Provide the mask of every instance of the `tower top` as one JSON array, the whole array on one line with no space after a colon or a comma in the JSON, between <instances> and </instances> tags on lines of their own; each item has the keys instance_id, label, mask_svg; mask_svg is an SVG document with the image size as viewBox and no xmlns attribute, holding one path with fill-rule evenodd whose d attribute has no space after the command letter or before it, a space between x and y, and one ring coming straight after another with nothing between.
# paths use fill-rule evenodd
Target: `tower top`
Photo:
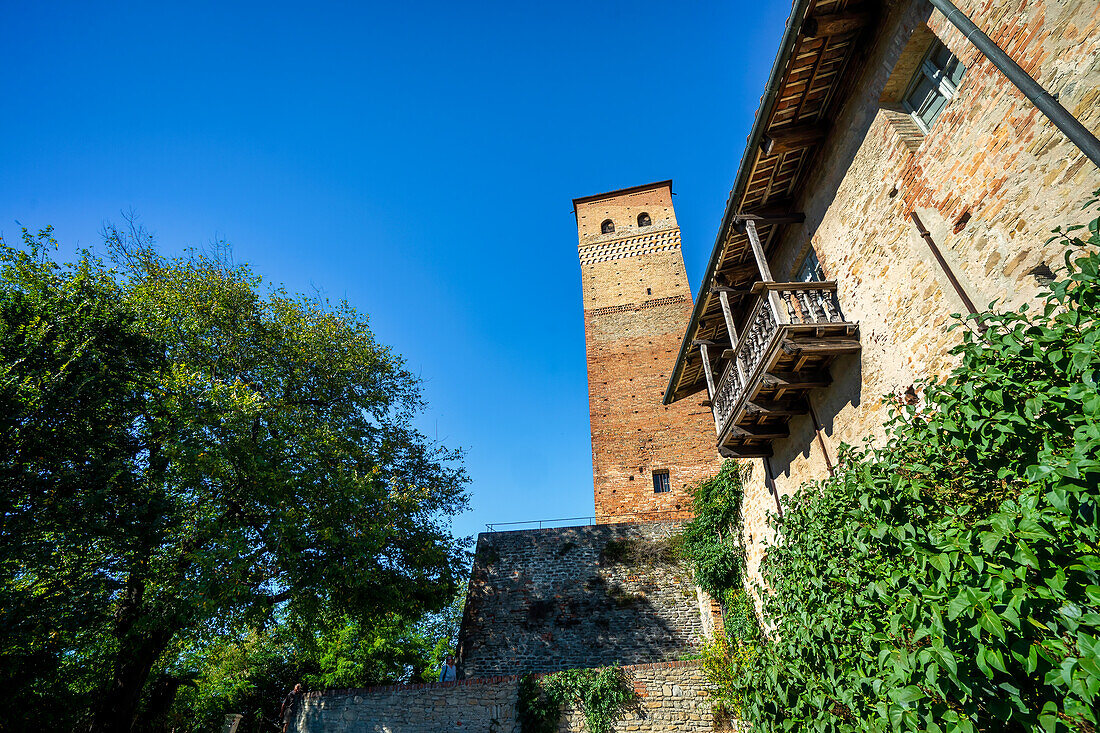
<instances>
[{"instance_id":1,"label":"tower top","mask_svg":"<svg viewBox=\"0 0 1100 733\"><path fill-rule=\"evenodd\" d=\"M574 208L578 229L578 238L580 246L661 230L676 229L677 225L672 200L671 180L661 181L573 199Z\"/></svg>"},{"instance_id":2,"label":"tower top","mask_svg":"<svg viewBox=\"0 0 1100 733\"><path fill-rule=\"evenodd\" d=\"M661 181L624 188L608 192L579 197L573 199L574 209L576 212L578 205L605 199L614 198L643 191L660 188L668 188L671 193L672 179L667 180Z\"/></svg>"}]
</instances>

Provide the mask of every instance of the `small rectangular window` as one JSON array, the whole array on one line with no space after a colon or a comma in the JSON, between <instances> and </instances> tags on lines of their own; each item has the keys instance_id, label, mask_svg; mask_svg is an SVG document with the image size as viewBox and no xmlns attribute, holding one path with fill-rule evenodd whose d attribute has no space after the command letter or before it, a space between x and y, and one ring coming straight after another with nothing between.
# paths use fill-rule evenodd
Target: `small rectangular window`
<instances>
[{"instance_id":1,"label":"small rectangular window","mask_svg":"<svg viewBox=\"0 0 1100 733\"><path fill-rule=\"evenodd\" d=\"M935 41L925 56L918 71L911 82L903 98L902 104L920 129L927 134L946 105L956 95L958 86L966 69L953 54L939 41Z\"/></svg>"},{"instance_id":2,"label":"small rectangular window","mask_svg":"<svg viewBox=\"0 0 1100 733\"><path fill-rule=\"evenodd\" d=\"M654 493L665 493L670 491L669 471L667 470L653 471L653 479Z\"/></svg>"}]
</instances>

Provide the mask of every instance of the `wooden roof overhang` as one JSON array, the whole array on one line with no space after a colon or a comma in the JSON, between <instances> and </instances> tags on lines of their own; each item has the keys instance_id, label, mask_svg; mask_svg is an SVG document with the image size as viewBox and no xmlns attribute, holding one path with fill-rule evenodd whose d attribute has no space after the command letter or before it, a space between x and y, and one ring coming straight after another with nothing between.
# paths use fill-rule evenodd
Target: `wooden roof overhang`
<instances>
[{"instance_id":1,"label":"wooden roof overhang","mask_svg":"<svg viewBox=\"0 0 1100 733\"><path fill-rule=\"evenodd\" d=\"M724 291L735 322L742 323L754 307L754 287L762 280L744 223L752 218L766 257L775 248L781 228L803 219L791 208L821 145L829 134L828 114L840 92L861 33L873 21L872 0L795 0L734 184L730 194L709 263L663 399L666 405L707 389L707 380L699 343L734 344L738 339L731 339L719 294ZM709 358L731 356L728 349L712 349Z\"/></svg>"}]
</instances>

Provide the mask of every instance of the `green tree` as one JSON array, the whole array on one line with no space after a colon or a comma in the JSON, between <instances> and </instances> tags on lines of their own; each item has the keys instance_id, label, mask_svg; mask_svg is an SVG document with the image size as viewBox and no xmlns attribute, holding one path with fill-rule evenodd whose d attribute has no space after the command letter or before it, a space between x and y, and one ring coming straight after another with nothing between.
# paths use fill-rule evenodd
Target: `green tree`
<instances>
[{"instance_id":1,"label":"green tree","mask_svg":"<svg viewBox=\"0 0 1100 733\"><path fill-rule=\"evenodd\" d=\"M417 619L451 600L465 559L462 547L450 534L447 518L464 508L466 477L456 453L433 444L411 422L422 406L418 383L392 351L376 342L365 319L346 303L330 304L262 287L260 277L215 255L163 258L140 230L107 228L106 242L117 271L84 252L73 266L53 262L51 234L25 235L22 248L0 247L0 309L0 473L5 483L0 541L4 627L3 669L45 702L65 693L86 702L62 722L102 731L130 730L150 689L151 673L184 637L233 628L261 628L279 612L298 618L347 617L367 638L396 619ZM19 715L26 702L7 701L0 715Z\"/></svg>"}]
</instances>

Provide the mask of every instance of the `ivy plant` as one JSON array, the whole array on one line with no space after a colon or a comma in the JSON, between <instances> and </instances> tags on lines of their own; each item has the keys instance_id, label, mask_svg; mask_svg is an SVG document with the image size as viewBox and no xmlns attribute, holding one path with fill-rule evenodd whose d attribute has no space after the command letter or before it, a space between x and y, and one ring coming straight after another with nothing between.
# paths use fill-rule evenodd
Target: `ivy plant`
<instances>
[{"instance_id":1,"label":"ivy plant","mask_svg":"<svg viewBox=\"0 0 1100 733\"><path fill-rule=\"evenodd\" d=\"M622 668L617 665L611 667L568 670L544 675L528 674L522 677L519 684L518 715L523 733L556 733L565 705L580 707L583 712L589 733L610 733L613 725L635 701L637 697Z\"/></svg>"}]
</instances>

